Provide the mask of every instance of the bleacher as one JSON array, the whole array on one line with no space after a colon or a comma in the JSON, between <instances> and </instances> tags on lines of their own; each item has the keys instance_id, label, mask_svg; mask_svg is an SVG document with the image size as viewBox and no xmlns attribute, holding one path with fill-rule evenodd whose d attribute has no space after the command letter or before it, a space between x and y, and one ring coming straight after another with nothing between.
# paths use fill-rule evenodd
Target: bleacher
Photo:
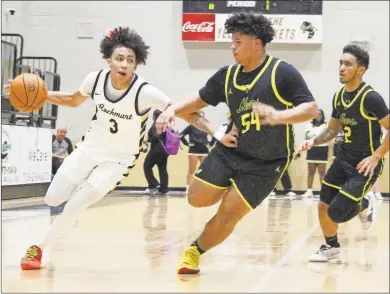
<instances>
[{"instance_id":1,"label":"bleacher","mask_svg":"<svg viewBox=\"0 0 390 294\"><path fill-rule=\"evenodd\" d=\"M23 51L24 49L24 40L22 35L18 34L8 34L2 34L1 46L2 56L2 76L1 80L3 85L7 84L9 79L12 79L23 73L31 73L40 76L46 83L48 90L59 91L61 78L57 71L57 61L54 57L46 56L25 56ZM26 140L40 140L45 137L44 141L38 144L44 145L45 150L51 146L51 142L47 142L48 133L52 134L52 129L56 129L56 123L58 112L58 106L46 102L43 108L32 113L24 113L15 109L10 102L9 97L9 91L2 87L1 102L1 115L2 133L17 133L21 130L12 127L17 126L29 127L23 131L28 133ZM21 174L20 167L17 175L13 175L15 179L7 184L4 173L8 170L18 170L18 164L23 164L23 162L13 163L14 167L9 169L10 161L3 160L3 152L9 148L8 153L15 152L10 147L6 147L12 143L2 140L2 195L3 199L37 196L44 195L49 183L44 180L34 180L34 175L37 179L34 168ZM23 149L18 150L19 154L12 154L13 158L28 154L42 152L42 146L37 145L34 151ZM12 144L22 144L15 137ZM51 150L50 152L50 162L51 160ZM45 131L38 129L47 129Z\"/></svg>"},{"instance_id":2,"label":"bleacher","mask_svg":"<svg viewBox=\"0 0 390 294\"><path fill-rule=\"evenodd\" d=\"M22 36L18 34L2 34L2 78L3 85L7 83L8 79L11 79L20 74L25 73L32 73L41 77L46 83L48 90L53 90L55 91L60 89L60 76L57 72L57 60L52 57L24 56L23 51L24 41ZM8 91L3 90L1 95L2 111L2 124L19 125L55 128L58 110L58 106L46 103L43 108L38 111L28 114L22 113L13 108L9 100Z\"/></svg>"}]
</instances>

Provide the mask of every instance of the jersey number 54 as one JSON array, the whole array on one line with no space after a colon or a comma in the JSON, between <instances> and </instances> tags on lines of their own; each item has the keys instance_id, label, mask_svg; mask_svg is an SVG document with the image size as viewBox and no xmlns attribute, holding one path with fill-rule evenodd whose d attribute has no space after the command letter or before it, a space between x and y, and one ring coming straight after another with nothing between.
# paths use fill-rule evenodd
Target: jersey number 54
<instances>
[{"instance_id":1,"label":"jersey number 54","mask_svg":"<svg viewBox=\"0 0 390 294\"><path fill-rule=\"evenodd\" d=\"M250 128L253 124L254 126L252 127L256 127L256 131L260 131L261 128L260 123L258 116L256 116L254 112L250 112L252 113L247 113L242 115L241 117L241 121L243 128L241 132L243 134L247 132Z\"/></svg>"}]
</instances>

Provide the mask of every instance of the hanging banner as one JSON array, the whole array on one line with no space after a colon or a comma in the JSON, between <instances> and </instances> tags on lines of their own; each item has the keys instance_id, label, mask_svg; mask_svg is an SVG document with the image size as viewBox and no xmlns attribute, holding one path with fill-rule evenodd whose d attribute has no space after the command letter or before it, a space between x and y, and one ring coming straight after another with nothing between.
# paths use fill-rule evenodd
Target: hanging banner
<instances>
[{"instance_id":1,"label":"hanging banner","mask_svg":"<svg viewBox=\"0 0 390 294\"><path fill-rule=\"evenodd\" d=\"M11 185L31 184L40 183L46 183L51 181L52 151L52 129L6 125L2 125L1 167L2 175L2 186Z\"/></svg>"}]
</instances>

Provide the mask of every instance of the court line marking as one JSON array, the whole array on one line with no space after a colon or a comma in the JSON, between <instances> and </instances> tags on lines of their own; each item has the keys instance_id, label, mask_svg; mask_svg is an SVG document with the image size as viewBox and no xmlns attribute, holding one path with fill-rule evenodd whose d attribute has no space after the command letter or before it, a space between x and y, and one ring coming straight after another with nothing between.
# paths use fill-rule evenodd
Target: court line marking
<instances>
[{"instance_id":1,"label":"court line marking","mask_svg":"<svg viewBox=\"0 0 390 294\"><path fill-rule=\"evenodd\" d=\"M281 266L283 266L293 253L298 250L301 246L314 232L319 226L319 222L318 224L314 225L308 230L295 242L293 246L288 249L284 255L279 259L263 277L259 282L250 288L248 292L251 293L257 293L264 292L265 289L268 285L270 280L274 274L278 271Z\"/></svg>"}]
</instances>

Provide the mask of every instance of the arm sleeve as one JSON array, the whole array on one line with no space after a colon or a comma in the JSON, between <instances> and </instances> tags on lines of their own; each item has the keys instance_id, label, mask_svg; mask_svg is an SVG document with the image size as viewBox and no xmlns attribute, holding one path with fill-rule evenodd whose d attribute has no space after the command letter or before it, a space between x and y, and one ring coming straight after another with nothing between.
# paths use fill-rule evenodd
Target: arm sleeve
<instances>
[{"instance_id":1,"label":"arm sleeve","mask_svg":"<svg viewBox=\"0 0 390 294\"><path fill-rule=\"evenodd\" d=\"M181 141L184 145L189 146L189 142L185 139L185 136L189 134L191 127L191 125L189 125L179 134L181 135L180 138Z\"/></svg>"},{"instance_id":2,"label":"arm sleeve","mask_svg":"<svg viewBox=\"0 0 390 294\"><path fill-rule=\"evenodd\" d=\"M204 87L199 90L199 95L203 101L210 105L215 106L222 102L226 102L224 90L224 85L228 67L227 65L219 70L209 79Z\"/></svg>"},{"instance_id":3,"label":"arm sleeve","mask_svg":"<svg viewBox=\"0 0 390 294\"><path fill-rule=\"evenodd\" d=\"M72 153L73 151L73 147L72 143L68 137L65 137L64 140L68 143L68 147L67 149L68 155Z\"/></svg>"},{"instance_id":4,"label":"arm sleeve","mask_svg":"<svg viewBox=\"0 0 390 294\"><path fill-rule=\"evenodd\" d=\"M331 113L332 118L339 119L340 119L340 115L337 111L336 107L335 106L335 102L336 94L334 94L332 101L332 115Z\"/></svg>"},{"instance_id":5,"label":"arm sleeve","mask_svg":"<svg viewBox=\"0 0 390 294\"><path fill-rule=\"evenodd\" d=\"M99 71L96 71L89 73L84 80L79 88L79 92L84 96L91 96L93 88L94 85Z\"/></svg>"},{"instance_id":6,"label":"arm sleeve","mask_svg":"<svg viewBox=\"0 0 390 294\"><path fill-rule=\"evenodd\" d=\"M138 99L138 107L140 112L142 113L149 109L150 108L158 109L159 110L164 111L165 109L171 101L172 100L161 91L153 86L149 84L143 87L140 91Z\"/></svg>"},{"instance_id":7,"label":"arm sleeve","mask_svg":"<svg viewBox=\"0 0 390 294\"><path fill-rule=\"evenodd\" d=\"M186 136L188 134L189 134L191 127L191 125L189 125L179 134L183 137Z\"/></svg>"},{"instance_id":8,"label":"arm sleeve","mask_svg":"<svg viewBox=\"0 0 390 294\"><path fill-rule=\"evenodd\" d=\"M279 65L276 72L276 82L277 88L282 98L287 101L292 102L294 106L296 106L303 103L316 101L315 100L306 83L302 76L295 67L287 63L282 61Z\"/></svg>"},{"instance_id":9,"label":"arm sleeve","mask_svg":"<svg viewBox=\"0 0 390 294\"><path fill-rule=\"evenodd\" d=\"M183 137L180 138L180 139L183 144L187 146L189 146L189 142Z\"/></svg>"},{"instance_id":10,"label":"arm sleeve","mask_svg":"<svg viewBox=\"0 0 390 294\"><path fill-rule=\"evenodd\" d=\"M369 92L364 100L363 105L365 111L368 116L375 117L379 120L383 119L385 117L389 114L389 109L384 100L380 94L376 92Z\"/></svg>"}]
</instances>

